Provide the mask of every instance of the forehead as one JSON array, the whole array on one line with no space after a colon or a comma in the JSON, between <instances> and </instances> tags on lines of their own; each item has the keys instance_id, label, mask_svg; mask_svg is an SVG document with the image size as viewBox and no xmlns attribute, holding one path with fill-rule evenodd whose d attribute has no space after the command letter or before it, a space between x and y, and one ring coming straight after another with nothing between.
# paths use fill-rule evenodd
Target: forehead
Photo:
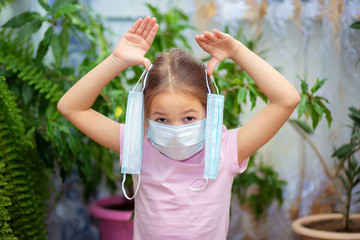
<instances>
[{"instance_id":1,"label":"forehead","mask_svg":"<svg viewBox=\"0 0 360 240\"><path fill-rule=\"evenodd\" d=\"M187 109L193 108L194 110L199 111L205 110L204 107L199 99L191 94L181 91L175 91L171 89L165 91L163 91L155 95L152 100L149 107L150 107L150 113L156 111L164 112L171 111L183 111Z\"/></svg>"}]
</instances>

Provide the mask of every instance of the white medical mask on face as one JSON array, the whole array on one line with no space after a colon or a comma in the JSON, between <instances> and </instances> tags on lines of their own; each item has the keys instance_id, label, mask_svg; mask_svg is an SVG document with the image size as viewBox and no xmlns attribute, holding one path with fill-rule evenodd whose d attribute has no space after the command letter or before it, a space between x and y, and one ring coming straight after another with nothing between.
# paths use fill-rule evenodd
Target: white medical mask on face
<instances>
[{"instance_id":1,"label":"white medical mask on face","mask_svg":"<svg viewBox=\"0 0 360 240\"><path fill-rule=\"evenodd\" d=\"M205 141L205 135L206 121L204 118L203 120L188 124L184 124L180 126L173 126L153 121L148 119L149 126L148 135L153 146L162 153L166 156L172 159L181 161L189 158L194 155L198 152L204 147Z\"/></svg>"}]
</instances>

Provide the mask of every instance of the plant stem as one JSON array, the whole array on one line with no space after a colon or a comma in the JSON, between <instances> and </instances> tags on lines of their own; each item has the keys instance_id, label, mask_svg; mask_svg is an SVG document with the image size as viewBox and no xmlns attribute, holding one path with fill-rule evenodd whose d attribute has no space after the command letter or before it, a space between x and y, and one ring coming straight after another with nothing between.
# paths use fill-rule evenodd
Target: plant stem
<instances>
[{"instance_id":1,"label":"plant stem","mask_svg":"<svg viewBox=\"0 0 360 240\"><path fill-rule=\"evenodd\" d=\"M351 201L351 197L353 186L353 181L350 181L350 186L347 193L346 205L345 206L345 231L349 231L349 219L350 209Z\"/></svg>"},{"instance_id":2,"label":"plant stem","mask_svg":"<svg viewBox=\"0 0 360 240\"><path fill-rule=\"evenodd\" d=\"M319 159L323 167L324 171L326 175L329 179L333 180L333 175L332 177L326 165L325 161L317 147L315 145L305 133L294 123L290 121L288 121L295 130L306 140L314 151L317 156Z\"/></svg>"}]
</instances>

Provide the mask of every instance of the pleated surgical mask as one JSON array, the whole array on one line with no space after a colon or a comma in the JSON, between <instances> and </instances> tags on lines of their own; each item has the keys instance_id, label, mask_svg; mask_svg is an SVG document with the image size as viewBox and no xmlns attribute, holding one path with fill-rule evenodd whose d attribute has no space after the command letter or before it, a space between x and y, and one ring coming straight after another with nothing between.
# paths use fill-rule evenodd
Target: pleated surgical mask
<instances>
[{"instance_id":1,"label":"pleated surgical mask","mask_svg":"<svg viewBox=\"0 0 360 240\"><path fill-rule=\"evenodd\" d=\"M184 160L189 158L198 152L204 147L205 139L205 129L206 123L205 119L192 123L188 124L184 124L180 126L173 126L153 121L148 119L149 126L148 135L153 146L166 156L174 160Z\"/></svg>"},{"instance_id":2,"label":"pleated surgical mask","mask_svg":"<svg viewBox=\"0 0 360 240\"><path fill-rule=\"evenodd\" d=\"M206 123L205 136L205 153L204 174L203 178L199 177L195 179L188 185L188 189L195 191L201 190L207 187L208 181L210 179L216 179L218 172L220 157L221 144L223 121L224 96L219 94L219 92L214 80L210 75L210 77L216 88L218 94L212 94L210 90L208 78L206 70L205 69L206 81L208 90L207 99ZM197 179L205 179L205 184L201 187L190 187Z\"/></svg>"},{"instance_id":3,"label":"pleated surgical mask","mask_svg":"<svg viewBox=\"0 0 360 240\"><path fill-rule=\"evenodd\" d=\"M125 127L122 160L121 173L123 173L122 189L125 197L130 200L134 198L139 188L140 184L140 174L142 159L143 140L144 130L144 110L143 103L144 99L143 95L144 87L139 91L135 91L137 86L144 76L144 86L146 82L147 77L152 65L148 68L148 71L144 71L137 83L134 87L132 91L129 92L126 111ZM126 193L124 185L126 180L126 174L138 174L139 176L138 184L133 197L129 197Z\"/></svg>"}]
</instances>

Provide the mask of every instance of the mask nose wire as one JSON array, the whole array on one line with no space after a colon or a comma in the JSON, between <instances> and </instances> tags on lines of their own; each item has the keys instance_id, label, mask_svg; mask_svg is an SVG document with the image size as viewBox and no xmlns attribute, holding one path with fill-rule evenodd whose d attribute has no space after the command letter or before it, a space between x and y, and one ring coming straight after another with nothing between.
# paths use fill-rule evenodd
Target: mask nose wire
<instances>
[{"instance_id":1,"label":"mask nose wire","mask_svg":"<svg viewBox=\"0 0 360 240\"><path fill-rule=\"evenodd\" d=\"M206 81L208 92L211 93L211 91L209 85L208 75L206 69L205 70ZM215 81L214 80L212 76L210 76L211 81L213 82L217 92L218 95L219 93L219 91Z\"/></svg>"}]
</instances>

